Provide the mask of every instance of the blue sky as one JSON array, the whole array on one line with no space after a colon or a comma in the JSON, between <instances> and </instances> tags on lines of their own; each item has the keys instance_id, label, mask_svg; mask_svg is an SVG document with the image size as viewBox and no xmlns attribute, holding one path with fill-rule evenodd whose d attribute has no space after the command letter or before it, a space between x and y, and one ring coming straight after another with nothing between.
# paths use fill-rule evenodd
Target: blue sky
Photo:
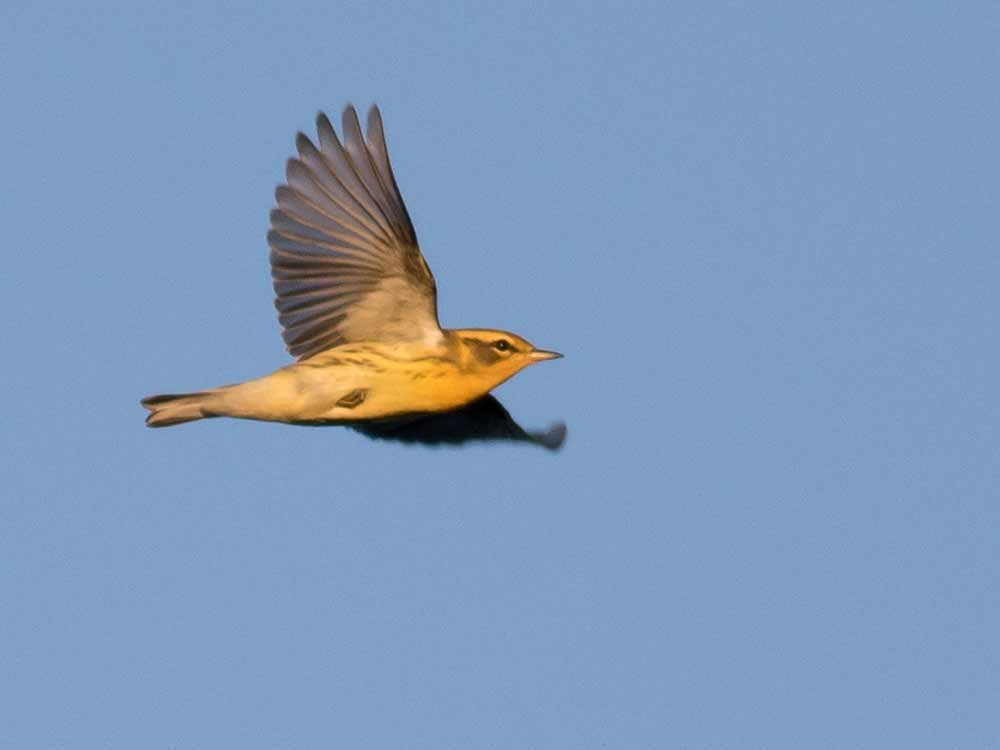
<instances>
[{"instance_id":1,"label":"blue sky","mask_svg":"<svg viewBox=\"0 0 1000 750\"><path fill-rule=\"evenodd\" d=\"M1000 740L1000 499L998 495L998 88L1000 12L989 3L654 3L604 7L538 2L491 5L267 4L157 7L13 3L0 23L5 260L0 286L6 309L0 521L1 746L14 748L341 747L473 748L996 747ZM507 328L568 356L523 373L498 391L515 418L532 427L565 418L571 433L561 454L516 445L434 450L374 443L350 432L220 420L146 431L138 399L153 392L202 388L263 374L287 362L272 304L265 238L268 213L297 129L311 131L317 109L337 114L346 102L381 105L398 180L438 283L443 324Z\"/></svg>"}]
</instances>

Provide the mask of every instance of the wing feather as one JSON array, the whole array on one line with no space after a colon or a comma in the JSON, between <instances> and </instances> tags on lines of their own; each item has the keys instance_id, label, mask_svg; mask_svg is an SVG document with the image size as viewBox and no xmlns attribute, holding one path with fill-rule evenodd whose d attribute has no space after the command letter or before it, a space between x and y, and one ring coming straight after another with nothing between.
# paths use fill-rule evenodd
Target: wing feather
<instances>
[{"instance_id":1,"label":"wing feather","mask_svg":"<svg viewBox=\"0 0 1000 750\"><path fill-rule=\"evenodd\" d=\"M320 149L331 170L337 175L340 182L350 194L357 205L363 209L371 220L378 224L389 238L392 234L391 229L379 206L372 198L358 171L357 166L349 153L342 144L325 114L321 113L316 120L320 141ZM353 107L346 107L343 118L347 120L347 112L354 112Z\"/></svg>"},{"instance_id":2,"label":"wing feather","mask_svg":"<svg viewBox=\"0 0 1000 750\"><path fill-rule=\"evenodd\" d=\"M408 212L402 200L389 159L381 116L377 107L373 107L369 110L367 122L367 143L371 157L390 204L392 215L400 233L404 234L410 244L416 246L417 242Z\"/></svg>"},{"instance_id":3,"label":"wing feather","mask_svg":"<svg viewBox=\"0 0 1000 750\"><path fill-rule=\"evenodd\" d=\"M286 162L286 184L278 187L268 235L273 283L285 344L293 355L303 359L333 347L351 341L401 341L441 337L436 311L436 286L422 255L388 157L381 117L374 106L367 117L367 137L362 135L356 111L349 105L343 113L343 144L324 113L317 115L318 147L300 132L296 139L298 156Z\"/></svg>"}]
</instances>

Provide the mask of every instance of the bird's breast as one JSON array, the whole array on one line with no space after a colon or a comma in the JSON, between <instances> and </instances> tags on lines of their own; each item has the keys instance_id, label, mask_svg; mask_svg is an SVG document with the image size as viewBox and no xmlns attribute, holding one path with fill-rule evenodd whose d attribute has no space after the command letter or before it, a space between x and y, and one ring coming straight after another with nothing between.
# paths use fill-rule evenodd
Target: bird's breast
<instances>
[{"instance_id":1,"label":"bird's breast","mask_svg":"<svg viewBox=\"0 0 1000 750\"><path fill-rule=\"evenodd\" d=\"M489 389L476 378L468 375L449 363L438 364L416 363L411 366L404 366L373 373L368 381L370 385L370 392L358 415L362 418L375 418L405 413L445 411L460 407L485 394Z\"/></svg>"},{"instance_id":2,"label":"bird's breast","mask_svg":"<svg viewBox=\"0 0 1000 750\"><path fill-rule=\"evenodd\" d=\"M444 355L386 351L373 347L345 347L340 351L334 350L313 365L323 373L324 380L338 385L337 390L343 390L322 417L334 420L355 420L376 419L403 414L447 411L463 406L488 392L491 385L475 374L463 369Z\"/></svg>"}]
</instances>

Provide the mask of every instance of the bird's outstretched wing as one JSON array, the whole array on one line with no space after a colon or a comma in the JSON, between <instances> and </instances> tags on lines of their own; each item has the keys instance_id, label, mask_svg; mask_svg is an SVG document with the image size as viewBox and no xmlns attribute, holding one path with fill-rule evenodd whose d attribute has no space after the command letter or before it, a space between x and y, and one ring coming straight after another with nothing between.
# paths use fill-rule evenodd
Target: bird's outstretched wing
<instances>
[{"instance_id":1,"label":"bird's outstretched wing","mask_svg":"<svg viewBox=\"0 0 1000 750\"><path fill-rule=\"evenodd\" d=\"M389 160L380 113L374 105L368 113L367 135L363 137L355 108L347 106L342 117L343 144L324 113L317 115L318 148L301 132L296 139L299 156L287 161L287 183L276 189L277 208L271 212L271 230L268 235L273 282L284 340L291 355L303 359L343 343L366 340L377 341L436 340L441 334L436 311L435 281L418 247L415 232L397 186Z\"/></svg>"},{"instance_id":2,"label":"bird's outstretched wing","mask_svg":"<svg viewBox=\"0 0 1000 750\"><path fill-rule=\"evenodd\" d=\"M444 413L358 423L350 425L356 430L372 438L433 445L446 444L459 444L471 441L503 441L526 442L542 446L555 451L565 442L566 428L563 423L557 423L544 432L527 431L518 425L495 397L487 395L462 408Z\"/></svg>"}]
</instances>

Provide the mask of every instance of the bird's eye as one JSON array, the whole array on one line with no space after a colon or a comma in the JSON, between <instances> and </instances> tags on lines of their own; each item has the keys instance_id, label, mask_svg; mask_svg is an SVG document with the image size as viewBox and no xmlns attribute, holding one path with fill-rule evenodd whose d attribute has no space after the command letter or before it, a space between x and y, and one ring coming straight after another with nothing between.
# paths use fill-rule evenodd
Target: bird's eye
<instances>
[{"instance_id":1,"label":"bird's eye","mask_svg":"<svg viewBox=\"0 0 1000 750\"><path fill-rule=\"evenodd\" d=\"M501 339L494 342L493 347L499 351L508 351L512 348L509 342L503 339Z\"/></svg>"}]
</instances>

